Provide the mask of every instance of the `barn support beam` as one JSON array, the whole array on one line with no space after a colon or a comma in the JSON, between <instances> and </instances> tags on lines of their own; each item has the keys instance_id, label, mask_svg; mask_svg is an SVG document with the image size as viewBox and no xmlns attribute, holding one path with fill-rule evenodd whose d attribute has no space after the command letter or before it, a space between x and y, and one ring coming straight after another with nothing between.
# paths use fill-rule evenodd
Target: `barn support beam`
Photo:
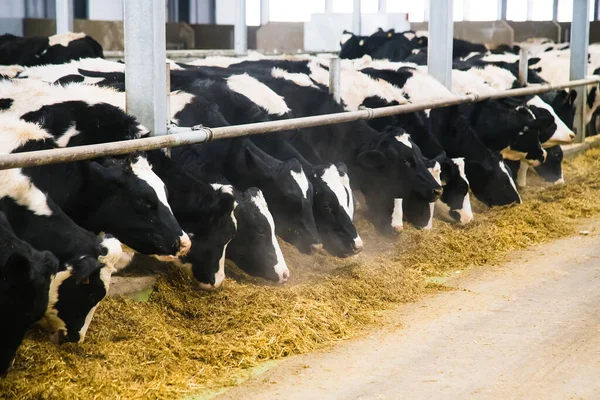
<instances>
[{"instance_id":1,"label":"barn support beam","mask_svg":"<svg viewBox=\"0 0 600 400\"><path fill-rule=\"evenodd\" d=\"M333 13L333 4L334 0L325 0L325 12L328 13Z\"/></svg>"},{"instance_id":2,"label":"barn support beam","mask_svg":"<svg viewBox=\"0 0 600 400\"><path fill-rule=\"evenodd\" d=\"M453 52L453 0L429 0L429 8L430 12L429 19L429 34L428 57L428 73L450 90L451 89L452 81L451 77Z\"/></svg>"},{"instance_id":3,"label":"barn support beam","mask_svg":"<svg viewBox=\"0 0 600 400\"><path fill-rule=\"evenodd\" d=\"M526 49L521 48L519 52L519 83L523 85L527 85L528 77L528 53Z\"/></svg>"},{"instance_id":4,"label":"barn support beam","mask_svg":"<svg viewBox=\"0 0 600 400\"><path fill-rule=\"evenodd\" d=\"M381 13L387 13L387 0L379 0L378 5L378 12Z\"/></svg>"},{"instance_id":5,"label":"barn support beam","mask_svg":"<svg viewBox=\"0 0 600 400\"><path fill-rule=\"evenodd\" d=\"M260 26L265 25L269 22L270 18L270 0L260 0Z\"/></svg>"},{"instance_id":6,"label":"barn support beam","mask_svg":"<svg viewBox=\"0 0 600 400\"><path fill-rule=\"evenodd\" d=\"M246 0L236 0L235 18L234 31L234 47L235 53L239 55L243 55L247 53L247 36L246 13Z\"/></svg>"},{"instance_id":7,"label":"barn support beam","mask_svg":"<svg viewBox=\"0 0 600 400\"><path fill-rule=\"evenodd\" d=\"M559 0L553 0L553 6L552 19L553 21L557 21L558 19L558 6Z\"/></svg>"},{"instance_id":8,"label":"barn support beam","mask_svg":"<svg viewBox=\"0 0 600 400\"><path fill-rule=\"evenodd\" d=\"M165 19L166 9L164 0L128 0L123 2L124 6L124 28L126 103L126 112L135 115L142 124L152 131L152 135L165 135L167 131L167 119L166 56L166 42Z\"/></svg>"},{"instance_id":9,"label":"barn support beam","mask_svg":"<svg viewBox=\"0 0 600 400\"><path fill-rule=\"evenodd\" d=\"M583 79L587 76L588 56L589 28L590 25L588 20L589 14L590 0L573 0L573 14L571 28L571 38L570 42L571 46L570 59L570 80ZM582 143L585 138L585 129L586 125L584 117L587 91L584 87L577 88L576 111L574 126L576 137L575 142Z\"/></svg>"},{"instance_id":10,"label":"barn support beam","mask_svg":"<svg viewBox=\"0 0 600 400\"><path fill-rule=\"evenodd\" d=\"M167 18L169 22L179 22L179 0L167 0L167 5L168 13Z\"/></svg>"},{"instance_id":11,"label":"barn support beam","mask_svg":"<svg viewBox=\"0 0 600 400\"><path fill-rule=\"evenodd\" d=\"M353 0L353 21L352 30L355 35L361 35L361 0Z\"/></svg>"},{"instance_id":12,"label":"barn support beam","mask_svg":"<svg viewBox=\"0 0 600 400\"><path fill-rule=\"evenodd\" d=\"M506 20L507 12L507 1L509 0L499 0L498 5L498 19L501 20Z\"/></svg>"},{"instance_id":13,"label":"barn support beam","mask_svg":"<svg viewBox=\"0 0 600 400\"><path fill-rule=\"evenodd\" d=\"M73 0L55 0L56 22L56 33L61 34L73 31Z\"/></svg>"},{"instance_id":14,"label":"barn support beam","mask_svg":"<svg viewBox=\"0 0 600 400\"><path fill-rule=\"evenodd\" d=\"M330 59L329 70L329 93L332 94L334 100L339 104L341 101L340 85L341 83L341 70L340 61L339 57L333 57Z\"/></svg>"}]
</instances>

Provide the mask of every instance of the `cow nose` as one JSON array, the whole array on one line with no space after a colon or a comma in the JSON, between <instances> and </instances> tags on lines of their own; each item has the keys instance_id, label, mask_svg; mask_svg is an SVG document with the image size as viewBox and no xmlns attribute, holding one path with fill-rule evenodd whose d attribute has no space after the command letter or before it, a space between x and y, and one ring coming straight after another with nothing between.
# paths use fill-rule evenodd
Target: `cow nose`
<instances>
[{"instance_id":1,"label":"cow nose","mask_svg":"<svg viewBox=\"0 0 600 400\"><path fill-rule=\"evenodd\" d=\"M573 140L574 140L576 135L575 134L572 130L569 134L570 139Z\"/></svg>"},{"instance_id":2,"label":"cow nose","mask_svg":"<svg viewBox=\"0 0 600 400\"><path fill-rule=\"evenodd\" d=\"M287 268L283 270L280 276L279 283L283 284L283 283L287 282L290 276L290 273L288 269Z\"/></svg>"},{"instance_id":3,"label":"cow nose","mask_svg":"<svg viewBox=\"0 0 600 400\"><path fill-rule=\"evenodd\" d=\"M177 254L176 252L176 257L181 257L186 255L189 251L191 247L191 241L187 233L183 232L183 235L179 237L176 246L178 249Z\"/></svg>"},{"instance_id":4,"label":"cow nose","mask_svg":"<svg viewBox=\"0 0 600 400\"><path fill-rule=\"evenodd\" d=\"M360 253L363 249L364 245L362 239L358 235L354 240L352 247L353 249L355 254Z\"/></svg>"},{"instance_id":5,"label":"cow nose","mask_svg":"<svg viewBox=\"0 0 600 400\"><path fill-rule=\"evenodd\" d=\"M50 338L51 342L57 345L60 345L64 343L66 338L66 332L63 330L59 330L50 334Z\"/></svg>"},{"instance_id":6,"label":"cow nose","mask_svg":"<svg viewBox=\"0 0 600 400\"><path fill-rule=\"evenodd\" d=\"M321 243L313 243L315 244L311 244L311 253L314 253L312 254L319 252L323 249L323 244Z\"/></svg>"}]
</instances>

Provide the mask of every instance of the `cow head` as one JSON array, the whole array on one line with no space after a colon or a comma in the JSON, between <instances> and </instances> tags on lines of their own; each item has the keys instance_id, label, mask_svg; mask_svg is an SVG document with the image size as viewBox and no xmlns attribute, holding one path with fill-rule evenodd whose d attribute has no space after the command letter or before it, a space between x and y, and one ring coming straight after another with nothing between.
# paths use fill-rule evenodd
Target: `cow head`
<instances>
[{"instance_id":1,"label":"cow head","mask_svg":"<svg viewBox=\"0 0 600 400\"><path fill-rule=\"evenodd\" d=\"M235 213L238 224L238 229L227 250L227 259L231 260L241 269L250 275L259 277L280 283L286 282L290 275L287 265L275 235L275 225L274 220L268 208L267 203L262 193L259 189L252 187L244 192L237 195L238 206Z\"/></svg>"},{"instance_id":2,"label":"cow head","mask_svg":"<svg viewBox=\"0 0 600 400\"><path fill-rule=\"evenodd\" d=\"M562 167L563 153L561 146L555 146L547 149L547 156L546 161L539 166L535 168L536 172L545 180L552 183L559 184L564 183L564 179Z\"/></svg>"},{"instance_id":3,"label":"cow head","mask_svg":"<svg viewBox=\"0 0 600 400\"><path fill-rule=\"evenodd\" d=\"M586 125L590 123L595 112L600 106L600 96L599 92L600 88L600 83L592 86L588 86L588 91L586 103L585 108L585 119ZM594 75L600 75L600 68L593 71Z\"/></svg>"},{"instance_id":4,"label":"cow head","mask_svg":"<svg viewBox=\"0 0 600 400\"><path fill-rule=\"evenodd\" d=\"M522 160L534 166L539 165L546 159L546 152L542 147L540 140L540 131L554 122L551 117L535 118L534 114L527 107L519 107L517 111L523 122L523 127L517 134L510 138L509 148L503 149L501 153L504 158L508 160L515 161Z\"/></svg>"},{"instance_id":5,"label":"cow head","mask_svg":"<svg viewBox=\"0 0 600 400\"><path fill-rule=\"evenodd\" d=\"M405 199L409 197L414 197L424 202L429 203L433 202L441 196L442 188L434 178L425 164L420 150L405 131L399 128L394 128L373 138L370 143L363 145L356 155L356 171L352 171L352 175L359 181L358 185L365 196L373 222L377 224L377 228L385 233L389 228L389 218L394 208L394 199ZM383 218L375 217L374 213L387 213Z\"/></svg>"},{"instance_id":6,"label":"cow head","mask_svg":"<svg viewBox=\"0 0 600 400\"><path fill-rule=\"evenodd\" d=\"M510 170L506 165L499 154L490 152L483 158L476 160L466 160L465 171L468 178L471 189L476 197L485 204L489 206L497 206L515 203L520 204L521 200Z\"/></svg>"},{"instance_id":7,"label":"cow head","mask_svg":"<svg viewBox=\"0 0 600 400\"><path fill-rule=\"evenodd\" d=\"M272 159L256 147L246 147L245 152L245 161L249 174L260 178L261 188L266 199L275 221L277 235L287 242L291 243L304 253L309 253L323 247L315 223L313 211L313 189L304 172L301 165L297 159L291 159L284 162Z\"/></svg>"},{"instance_id":8,"label":"cow head","mask_svg":"<svg viewBox=\"0 0 600 400\"><path fill-rule=\"evenodd\" d=\"M313 208L316 224L325 249L333 256L344 257L359 253L363 247L362 241L353 223L354 209L354 200L347 169L344 163L333 164L315 167L310 175L314 190L314 203Z\"/></svg>"},{"instance_id":9,"label":"cow head","mask_svg":"<svg viewBox=\"0 0 600 400\"><path fill-rule=\"evenodd\" d=\"M92 199L85 216L85 225L89 230L110 232L125 244L139 253L149 255L178 257L186 254L190 246L190 240L187 234L182 231L169 206L164 183L156 175L145 157L134 155L129 160L109 159L98 162L87 163L87 177L90 184L88 198Z\"/></svg>"},{"instance_id":10,"label":"cow head","mask_svg":"<svg viewBox=\"0 0 600 400\"><path fill-rule=\"evenodd\" d=\"M9 368L17 350L28 328L43 317L47 307L49 289L52 275L56 273L59 261L49 252L45 251L41 252L34 249L28 244L18 239L14 234L4 215L0 214L0 268L0 318L3 322L3 341L0 347L0 375L5 373Z\"/></svg>"},{"instance_id":11,"label":"cow head","mask_svg":"<svg viewBox=\"0 0 600 400\"><path fill-rule=\"evenodd\" d=\"M213 204L207 206L203 216L198 215L197 211L192 210L188 218L182 213L177 213L182 225L190 234L192 244L189 253L179 259L176 263L183 267L187 272L197 280L203 289L215 289L221 286L225 278L225 256L228 245L236 233L237 221L235 216L236 204L234 197L233 188L229 185L213 184L215 195ZM200 209L199 204L194 205ZM191 203L190 208L195 206Z\"/></svg>"},{"instance_id":12,"label":"cow head","mask_svg":"<svg viewBox=\"0 0 600 400\"><path fill-rule=\"evenodd\" d=\"M441 162L441 178L443 190L442 197L435 203L436 214L438 217L449 222L457 222L461 224L465 224L471 222L473 218L469 193L469 182L466 176L464 158L456 158L454 159L446 159Z\"/></svg>"},{"instance_id":13,"label":"cow head","mask_svg":"<svg viewBox=\"0 0 600 400\"><path fill-rule=\"evenodd\" d=\"M540 141L545 149L559 144L569 144L574 140L575 136L574 132L570 129L565 124L558 116L552 107L537 96L535 96L527 102L528 108L534 115L536 120L540 120L537 127L539 131Z\"/></svg>"},{"instance_id":14,"label":"cow head","mask_svg":"<svg viewBox=\"0 0 600 400\"><path fill-rule=\"evenodd\" d=\"M365 41L368 38L364 37L355 35L352 33L345 30L344 31L341 38L340 43L341 48L339 56L342 59L355 59L360 58L367 53L367 49Z\"/></svg>"},{"instance_id":15,"label":"cow head","mask_svg":"<svg viewBox=\"0 0 600 400\"><path fill-rule=\"evenodd\" d=\"M44 317L41 322L42 327L49 332L51 341L56 344L61 344L65 342L83 342L97 306L100 301L107 295L109 289L111 277L117 263L121 257L121 243L110 235L100 235L97 241L98 246L96 258L89 255L82 256L60 266L50 285L48 306Z\"/></svg>"}]
</instances>

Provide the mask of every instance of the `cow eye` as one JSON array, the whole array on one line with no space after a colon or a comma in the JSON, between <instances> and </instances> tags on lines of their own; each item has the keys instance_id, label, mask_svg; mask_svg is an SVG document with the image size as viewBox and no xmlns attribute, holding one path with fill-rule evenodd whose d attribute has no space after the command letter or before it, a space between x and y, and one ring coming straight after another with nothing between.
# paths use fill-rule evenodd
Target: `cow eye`
<instances>
[{"instance_id":1,"label":"cow eye","mask_svg":"<svg viewBox=\"0 0 600 400\"><path fill-rule=\"evenodd\" d=\"M138 204L142 207L149 208L147 209L151 209L154 207L152 203L149 200L145 199L140 199L139 201L138 199Z\"/></svg>"},{"instance_id":2,"label":"cow eye","mask_svg":"<svg viewBox=\"0 0 600 400\"><path fill-rule=\"evenodd\" d=\"M409 160L403 160L403 164L409 167L412 167L413 165L411 161Z\"/></svg>"},{"instance_id":3,"label":"cow eye","mask_svg":"<svg viewBox=\"0 0 600 400\"><path fill-rule=\"evenodd\" d=\"M263 235L264 235L266 231L265 230L263 227L258 227L256 230L258 234Z\"/></svg>"},{"instance_id":4,"label":"cow eye","mask_svg":"<svg viewBox=\"0 0 600 400\"><path fill-rule=\"evenodd\" d=\"M90 279L88 278L90 277L86 278L80 283L84 285L89 285L90 283Z\"/></svg>"}]
</instances>

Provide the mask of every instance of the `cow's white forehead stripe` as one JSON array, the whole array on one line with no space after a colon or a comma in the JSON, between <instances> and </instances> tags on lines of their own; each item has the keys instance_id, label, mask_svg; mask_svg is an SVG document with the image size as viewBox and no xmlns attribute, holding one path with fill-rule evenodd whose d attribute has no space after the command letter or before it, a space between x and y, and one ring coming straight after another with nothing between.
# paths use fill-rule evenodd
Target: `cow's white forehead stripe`
<instances>
[{"instance_id":1,"label":"cow's white forehead stripe","mask_svg":"<svg viewBox=\"0 0 600 400\"><path fill-rule=\"evenodd\" d=\"M499 166L500 168L507 176L511 185L517 194L519 199L520 202L521 200L521 198L516 186L516 185L511 175L507 169L503 161L499 161Z\"/></svg>"},{"instance_id":2,"label":"cow's white forehead stripe","mask_svg":"<svg viewBox=\"0 0 600 400\"><path fill-rule=\"evenodd\" d=\"M301 190L303 194L305 199L308 199L309 182L303 170L301 168L300 172L296 172L292 170L290 172L292 177L297 183Z\"/></svg>"},{"instance_id":3,"label":"cow's white forehead stripe","mask_svg":"<svg viewBox=\"0 0 600 400\"><path fill-rule=\"evenodd\" d=\"M259 211L266 219L270 227L270 232L271 240L276 256L276 264L272 267L282 281L284 272L288 272L287 273L289 277L289 271L285 260L275 234L275 225L273 217L269 210L265 199L261 191L259 191L258 194L252 197L252 201Z\"/></svg>"},{"instance_id":4,"label":"cow's white forehead stripe","mask_svg":"<svg viewBox=\"0 0 600 400\"><path fill-rule=\"evenodd\" d=\"M469 184L465 171L465 163L464 158L453 158L452 160L455 165L457 165L461 178L468 184Z\"/></svg>"},{"instance_id":5,"label":"cow's white forehead stripe","mask_svg":"<svg viewBox=\"0 0 600 400\"><path fill-rule=\"evenodd\" d=\"M170 210L172 210L168 202L164 184L162 180L153 172L151 167L146 158L142 157L138 157L136 161L133 163L131 165L133 173L140 179L146 182L155 192L160 202Z\"/></svg>"},{"instance_id":6,"label":"cow's white forehead stripe","mask_svg":"<svg viewBox=\"0 0 600 400\"><path fill-rule=\"evenodd\" d=\"M349 177L346 173L343 173L341 177L341 181L346 191L347 197L347 202L348 208L350 212L349 215L350 215L351 219L353 219L354 211L354 199Z\"/></svg>"},{"instance_id":7,"label":"cow's white forehead stripe","mask_svg":"<svg viewBox=\"0 0 600 400\"><path fill-rule=\"evenodd\" d=\"M394 207L392 215L391 226L394 228L398 229L402 229L403 227L403 209L402 207L403 199L399 198L395 199L394 200Z\"/></svg>"},{"instance_id":8,"label":"cow's white forehead stripe","mask_svg":"<svg viewBox=\"0 0 600 400\"><path fill-rule=\"evenodd\" d=\"M331 165L330 167L326 168L321 176L321 179L334 194L338 201L339 207L340 205L351 220L352 220L353 216L353 211L350 207L350 201L348 192L343 183L338 170L335 165Z\"/></svg>"},{"instance_id":9,"label":"cow's white forehead stripe","mask_svg":"<svg viewBox=\"0 0 600 400\"><path fill-rule=\"evenodd\" d=\"M402 143L407 146L407 147L412 148L412 144L410 141L410 136L407 134L403 134L401 135L397 135L396 138L397 141Z\"/></svg>"}]
</instances>

